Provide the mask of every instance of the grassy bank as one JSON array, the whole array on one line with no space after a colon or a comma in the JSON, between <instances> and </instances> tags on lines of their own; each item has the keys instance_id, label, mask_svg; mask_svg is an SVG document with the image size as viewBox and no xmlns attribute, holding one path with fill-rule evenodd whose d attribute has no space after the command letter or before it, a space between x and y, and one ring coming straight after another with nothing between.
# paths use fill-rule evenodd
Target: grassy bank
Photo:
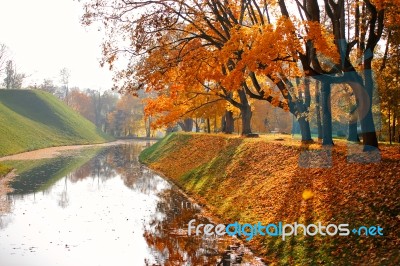
<instances>
[{"instance_id":1,"label":"grassy bank","mask_svg":"<svg viewBox=\"0 0 400 266\"><path fill-rule=\"evenodd\" d=\"M47 147L79 144L102 143L111 139L99 131L94 124L87 120L50 94L41 91L23 90L0 90L0 157L3 156Z\"/></svg>"},{"instance_id":2,"label":"grassy bank","mask_svg":"<svg viewBox=\"0 0 400 266\"><path fill-rule=\"evenodd\" d=\"M224 223L238 222L254 224L259 221L263 224L283 222L308 224L321 222L322 225L348 223L350 229L364 225L369 226L378 225L384 228L384 236L372 237L350 235L346 236L307 236L299 235L282 241L279 237L256 237L248 243L269 263L280 265L388 265L398 265L400 261L399 249L400 177L400 160L397 148L382 147L382 160L377 164L347 163L347 146L340 141L332 150L332 168L304 168L299 166L300 151L320 149L318 145L301 146L299 142L286 139L279 141L269 138L248 139L231 136L199 134L171 134L142 152L139 159L154 169L163 173L189 194L206 206Z\"/></svg>"},{"instance_id":3,"label":"grassy bank","mask_svg":"<svg viewBox=\"0 0 400 266\"><path fill-rule=\"evenodd\" d=\"M9 172L13 169L9 167L4 165L0 164L0 178L1 178L9 173Z\"/></svg>"}]
</instances>

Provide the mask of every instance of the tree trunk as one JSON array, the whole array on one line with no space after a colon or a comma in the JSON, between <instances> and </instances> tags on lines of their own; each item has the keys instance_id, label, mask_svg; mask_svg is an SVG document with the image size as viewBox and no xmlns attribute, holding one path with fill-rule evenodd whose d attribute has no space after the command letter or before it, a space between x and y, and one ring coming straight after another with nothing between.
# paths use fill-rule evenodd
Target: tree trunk
<instances>
[{"instance_id":1,"label":"tree trunk","mask_svg":"<svg viewBox=\"0 0 400 266\"><path fill-rule=\"evenodd\" d=\"M372 71L369 66L364 72L365 74L365 84L364 88L368 95L369 105L367 105L368 110L365 116L361 116L362 118L360 122L362 131L364 150L368 150L372 147L378 148L377 134L376 134L373 116L372 111L372 107L373 103L372 98L373 93L374 83L372 76ZM359 112L366 111L358 107Z\"/></svg>"},{"instance_id":2,"label":"tree trunk","mask_svg":"<svg viewBox=\"0 0 400 266\"><path fill-rule=\"evenodd\" d=\"M192 118L187 118L182 122L183 121L179 122L178 123L178 124L184 132L191 132L193 129L193 125L194 123Z\"/></svg>"},{"instance_id":3,"label":"tree trunk","mask_svg":"<svg viewBox=\"0 0 400 266\"><path fill-rule=\"evenodd\" d=\"M307 142L312 141L310 127L308 119L305 117L300 117L298 120L300 127L301 134L302 138L302 142Z\"/></svg>"},{"instance_id":4,"label":"tree trunk","mask_svg":"<svg viewBox=\"0 0 400 266\"><path fill-rule=\"evenodd\" d=\"M316 104L316 116L317 122L318 140L322 141L323 135L322 125L321 118L321 109L320 102L321 98L320 89L320 84L317 80L316 95L316 100L315 98Z\"/></svg>"},{"instance_id":5,"label":"tree trunk","mask_svg":"<svg viewBox=\"0 0 400 266\"><path fill-rule=\"evenodd\" d=\"M389 141L391 145L392 143L392 137L391 122L391 111L389 107L388 110L388 125Z\"/></svg>"},{"instance_id":6,"label":"tree trunk","mask_svg":"<svg viewBox=\"0 0 400 266\"><path fill-rule=\"evenodd\" d=\"M188 118L184 120L185 130L187 132L191 132L193 128L193 120L192 118Z\"/></svg>"},{"instance_id":7,"label":"tree trunk","mask_svg":"<svg viewBox=\"0 0 400 266\"><path fill-rule=\"evenodd\" d=\"M233 112L231 111L226 110L224 117L223 115L222 128L222 132L226 133L227 134L232 134L234 130L234 125Z\"/></svg>"},{"instance_id":8,"label":"tree trunk","mask_svg":"<svg viewBox=\"0 0 400 266\"><path fill-rule=\"evenodd\" d=\"M351 123L349 120L348 128L349 132L348 133L348 141L355 142L360 142L360 140L358 136L357 127L357 123Z\"/></svg>"},{"instance_id":9,"label":"tree trunk","mask_svg":"<svg viewBox=\"0 0 400 266\"><path fill-rule=\"evenodd\" d=\"M325 145L333 145L332 134L332 122L331 107L330 96L331 88L330 84L326 82L322 82L322 87L321 91L322 99L322 117L323 139L322 144Z\"/></svg>"},{"instance_id":10,"label":"tree trunk","mask_svg":"<svg viewBox=\"0 0 400 266\"><path fill-rule=\"evenodd\" d=\"M396 142L396 115L397 114L393 113L392 126L392 136L393 142Z\"/></svg>"},{"instance_id":11,"label":"tree trunk","mask_svg":"<svg viewBox=\"0 0 400 266\"><path fill-rule=\"evenodd\" d=\"M241 110L242 126L242 130L241 134L244 135L248 135L252 133L251 126L251 121L252 113L250 105L245 105L247 106L243 106L240 110Z\"/></svg>"},{"instance_id":12,"label":"tree trunk","mask_svg":"<svg viewBox=\"0 0 400 266\"><path fill-rule=\"evenodd\" d=\"M206 119L207 123L207 133L211 133L210 124L210 119L208 118Z\"/></svg>"},{"instance_id":13,"label":"tree trunk","mask_svg":"<svg viewBox=\"0 0 400 266\"><path fill-rule=\"evenodd\" d=\"M312 141L310 126L308 119L308 109L307 105L302 102L304 101L299 100L296 102L297 114L297 119L299 123L302 140L304 142L308 142Z\"/></svg>"},{"instance_id":14,"label":"tree trunk","mask_svg":"<svg viewBox=\"0 0 400 266\"><path fill-rule=\"evenodd\" d=\"M400 117L397 117L397 126L398 124L397 131L397 142L400 143L400 125L399 127L400 123Z\"/></svg>"},{"instance_id":15,"label":"tree trunk","mask_svg":"<svg viewBox=\"0 0 400 266\"><path fill-rule=\"evenodd\" d=\"M248 101L246 93L243 89L241 90L238 91L238 92L240 99L241 104L240 108L242 121L242 130L241 135L250 135L252 134L251 125L251 120L252 114L251 107Z\"/></svg>"},{"instance_id":16,"label":"tree trunk","mask_svg":"<svg viewBox=\"0 0 400 266\"><path fill-rule=\"evenodd\" d=\"M148 138L150 138L151 134L151 116L149 116L147 120L146 122L145 120L145 124L146 136Z\"/></svg>"},{"instance_id":17,"label":"tree trunk","mask_svg":"<svg viewBox=\"0 0 400 266\"><path fill-rule=\"evenodd\" d=\"M358 136L357 127L357 116L355 116L355 112L357 108L357 105L353 105L350 111L350 118L348 124L348 139L346 140L353 142L360 142L360 140Z\"/></svg>"}]
</instances>

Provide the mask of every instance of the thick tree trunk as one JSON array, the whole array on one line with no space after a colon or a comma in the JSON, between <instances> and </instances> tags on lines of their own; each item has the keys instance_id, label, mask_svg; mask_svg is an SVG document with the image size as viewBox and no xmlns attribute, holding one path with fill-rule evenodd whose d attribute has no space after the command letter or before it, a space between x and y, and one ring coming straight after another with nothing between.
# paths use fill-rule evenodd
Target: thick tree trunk
<instances>
[{"instance_id":1,"label":"thick tree trunk","mask_svg":"<svg viewBox=\"0 0 400 266\"><path fill-rule=\"evenodd\" d=\"M179 125L183 131L187 132L191 132L193 129L193 125L194 123L192 118L187 118L182 122L178 122Z\"/></svg>"},{"instance_id":2,"label":"thick tree trunk","mask_svg":"<svg viewBox=\"0 0 400 266\"><path fill-rule=\"evenodd\" d=\"M330 96L331 88L330 84L326 82L322 82L322 87L321 91L322 99L322 117L323 139L322 144L325 145L333 145L332 134L332 122L331 107Z\"/></svg>"},{"instance_id":3,"label":"thick tree trunk","mask_svg":"<svg viewBox=\"0 0 400 266\"><path fill-rule=\"evenodd\" d=\"M360 122L362 131L363 143L365 150L369 150L370 147L378 147L378 143L377 138L374 122L372 111L373 102L372 98L374 86L374 82L372 76L372 71L369 67L364 71L365 75L365 86L364 88L367 93L368 97L369 103L365 103L368 109L365 115L361 116L362 118ZM364 112L366 111L358 107L359 112Z\"/></svg>"},{"instance_id":4,"label":"thick tree trunk","mask_svg":"<svg viewBox=\"0 0 400 266\"><path fill-rule=\"evenodd\" d=\"M353 123L349 121L348 128L349 132L348 133L348 141L355 142L360 142L360 140L358 136L357 127L357 122Z\"/></svg>"},{"instance_id":5,"label":"thick tree trunk","mask_svg":"<svg viewBox=\"0 0 400 266\"><path fill-rule=\"evenodd\" d=\"M210 124L210 119L208 118L206 119L207 123L207 133L211 133Z\"/></svg>"},{"instance_id":6,"label":"thick tree trunk","mask_svg":"<svg viewBox=\"0 0 400 266\"><path fill-rule=\"evenodd\" d=\"M248 101L246 93L243 89L238 91L239 96L241 105L240 106L242 122L242 130L241 135L250 135L252 134L251 125L251 120L252 114L251 107Z\"/></svg>"},{"instance_id":7,"label":"thick tree trunk","mask_svg":"<svg viewBox=\"0 0 400 266\"><path fill-rule=\"evenodd\" d=\"M222 128L222 132L226 133L227 134L232 134L234 130L234 125L233 112L228 110L225 113L224 117L223 115Z\"/></svg>"},{"instance_id":8,"label":"thick tree trunk","mask_svg":"<svg viewBox=\"0 0 400 266\"><path fill-rule=\"evenodd\" d=\"M241 134L244 135L248 135L252 133L251 126L251 121L252 113L250 105L245 105L247 106L244 106L240 109L241 111L242 126L242 130Z\"/></svg>"},{"instance_id":9,"label":"thick tree trunk","mask_svg":"<svg viewBox=\"0 0 400 266\"><path fill-rule=\"evenodd\" d=\"M348 139L346 140L353 142L360 142L360 140L358 136L357 127L357 116L355 116L355 112L357 108L357 105L353 105L350 111L350 118L348 124Z\"/></svg>"},{"instance_id":10,"label":"thick tree trunk","mask_svg":"<svg viewBox=\"0 0 400 266\"><path fill-rule=\"evenodd\" d=\"M296 104L297 113L297 119L299 123L301 135L302 137L302 142L309 142L313 141L311 135L310 125L308 119L308 108L306 104L302 104L304 103L302 101L298 101Z\"/></svg>"},{"instance_id":11,"label":"thick tree trunk","mask_svg":"<svg viewBox=\"0 0 400 266\"><path fill-rule=\"evenodd\" d=\"M300 129L302 137L302 142L308 142L312 141L310 126L308 119L307 119L304 117L300 117L298 120L300 127Z\"/></svg>"},{"instance_id":12,"label":"thick tree trunk","mask_svg":"<svg viewBox=\"0 0 400 266\"><path fill-rule=\"evenodd\" d=\"M196 118L194 122L195 126L195 132L200 132L200 129L198 119Z\"/></svg>"},{"instance_id":13,"label":"thick tree trunk","mask_svg":"<svg viewBox=\"0 0 400 266\"><path fill-rule=\"evenodd\" d=\"M184 120L185 127L185 131L187 132L191 132L193 129L193 120L192 118L188 118Z\"/></svg>"}]
</instances>

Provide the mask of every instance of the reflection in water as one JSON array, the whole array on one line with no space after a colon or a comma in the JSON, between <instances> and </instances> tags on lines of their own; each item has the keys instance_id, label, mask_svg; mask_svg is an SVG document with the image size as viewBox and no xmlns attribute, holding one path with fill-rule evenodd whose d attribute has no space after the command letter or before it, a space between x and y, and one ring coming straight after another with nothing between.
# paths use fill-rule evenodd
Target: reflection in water
<instances>
[{"instance_id":1,"label":"reflection in water","mask_svg":"<svg viewBox=\"0 0 400 266\"><path fill-rule=\"evenodd\" d=\"M0 216L0 265L11 265L113 265L228 265L248 261L252 265L258 261L242 248L236 249L232 238L214 238L188 237L186 231L188 222L192 219L208 223L207 219L202 216L198 207L187 199L177 188L142 165L138 161L138 155L145 144L144 141L116 146L112 146L95 152L80 151L80 153L37 162L34 166L21 172L19 177L12 185L15 191L8 195L8 200L13 206L11 212ZM235 251L226 251L227 247L234 247Z\"/></svg>"}]
</instances>

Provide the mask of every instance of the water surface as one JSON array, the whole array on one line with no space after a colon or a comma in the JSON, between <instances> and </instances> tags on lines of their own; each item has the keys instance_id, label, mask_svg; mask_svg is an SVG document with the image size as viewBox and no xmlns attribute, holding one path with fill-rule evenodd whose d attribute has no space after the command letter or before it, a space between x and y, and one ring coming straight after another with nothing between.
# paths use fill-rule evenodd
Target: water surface
<instances>
[{"instance_id":1,"label":"water surface","mask_svg":"<svg viewBox=\"0 0 400 266\"><path fill-rule=\"evenodd\" d=\"M208 222L196 204L183 195L176 187L138 162L138 155L145 145L150 145L143 142L133 142L109 147L84 149L64 154L56 158L33 161L11 162L17 169L19 175L12 185L14 191L6 196L10 207L10 212L0 215L0 265L8 266L21 265L43 266L48 265L216 265L262 264L245 247L232 237L218 238L187 237L187 222L194 218L198 221Z\"/></svg>"}]
</instances>

